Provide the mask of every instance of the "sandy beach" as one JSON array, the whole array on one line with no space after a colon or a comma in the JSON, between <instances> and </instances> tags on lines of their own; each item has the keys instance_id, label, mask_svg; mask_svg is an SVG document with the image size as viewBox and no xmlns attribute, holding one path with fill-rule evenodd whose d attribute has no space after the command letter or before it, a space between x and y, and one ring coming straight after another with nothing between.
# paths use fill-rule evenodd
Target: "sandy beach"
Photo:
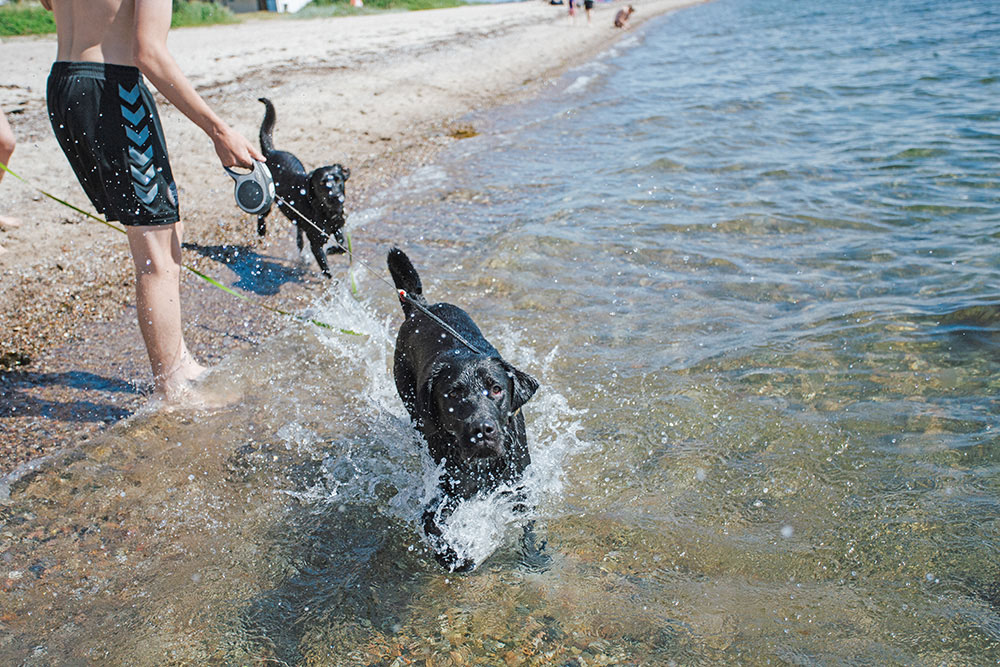
<instances>
[{"instance_id":1,"label":"sandy beach","mask_svg":"<svg viewBox=\"0 0 1000 667\"><path fill-rule=\"evenodd\" d=\"M572 25L564 7L533 2L311 20L250 19L235 25L173 30L168 43L184 71L217 112L246 136L256 138L263 110L256 98L267 95L277 106L276 145L296 153L309 168L336 161L351 167L347 211L363 210L372 197L470 131L466 115L526 98L574 64L595 57L629 32L614 29L611 21L623 2L598 3L590 27L581 11ZM44 84L56 49L54 36L5 39L0 45L0 60L5 63L0 102L19 141L10 165L30 186L7 175L0 184L0 213L20 217L23 226L0 233L0 244L10 251L0 256L0 475L87 438L135 411L145 400L151 378L135 320L132 268L123 236L38 194L38 187L88 210L89 206L52 134L45 111ZM311 261L299 258L290 224L275 213L266 239L257 239L253 221L233 203L231 182L220 168L211 144L197 128L158 96L185 224L185 262L229 285L240 287L239 253L251 250L272 271L295 277L248 291L249 296L275 307L294 310L308 304L326 285ZM234 350L256 344L286 322L186 275L182 288L189 346L206 362L217 362ZM380 237L377 220L352 226L358 257L367 260L393 240ZM636 6L631 33L648 19L694 2L690 0L647 0ZM334 262L342 275L347 262Z\"/></svg>"}]
</instances>

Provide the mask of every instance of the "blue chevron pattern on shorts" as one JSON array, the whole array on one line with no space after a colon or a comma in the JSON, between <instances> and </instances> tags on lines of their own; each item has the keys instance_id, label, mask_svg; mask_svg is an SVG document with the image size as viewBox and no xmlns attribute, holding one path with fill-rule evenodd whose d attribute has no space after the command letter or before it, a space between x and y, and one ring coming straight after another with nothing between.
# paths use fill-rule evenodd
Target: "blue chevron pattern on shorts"
<instances>
[{"instance_id":1,"label":"blue chevron pattern on shorts","mask_svg":"<svg viewBox=\"0 0 1000 667\"><path fill-rule=\"evenodd\" d=\"M151 203L158 193L158 185L152 182L155 175L155 169L151 163L153 152L149 144L150 126L144 123L148 114L140 96L140 88L138 82L129 90L118 84L119 99L124 103L120 105L126 135L129 141L129 159L133 190L138 198L145 204Z\"/></svg>"}]
</instances>

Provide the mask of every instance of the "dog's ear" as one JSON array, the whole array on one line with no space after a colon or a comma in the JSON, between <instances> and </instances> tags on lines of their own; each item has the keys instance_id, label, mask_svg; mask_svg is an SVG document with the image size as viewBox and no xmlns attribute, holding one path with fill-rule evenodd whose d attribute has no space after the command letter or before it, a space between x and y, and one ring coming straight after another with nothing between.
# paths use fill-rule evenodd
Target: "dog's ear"
<instances>
[{"instance_id":1,"label":"dog's ear","mask_svg":"<svg viewBox=\"0 0 1000 667\"><path fill-rule=\"evenodd\" d=\"M428 412L433 406L433 386L435 377L432 373L426 380L416 388L414 406L414 414L422 417L428 414Z\"/></svg>"},{"instance_id":2,"label":"dog's ear","mask_svg":"<svg viewBox=\"0 0 1000 667\"><path fill-rule=\"evenodd\" d=\"M440 364L435 364L431 369L425 381L419 384L416 388L416 394L414 404L414 413L424 418L430 416L433 421L437 421L437 416L435 413L436 407L434 399L434 391L438 376L442 371L444 367Z\"/></svg>"},{"instance_id":3,"label":"dog's ear","mask_svg":"<svg viewBox=\"0 0 1000 667\"><path fill-rule=\"evenodd\" d=\"M516 412L532 397L539 387L539 383L531 376L505 361L501 360L505 370L512 381L513 389L511 400L512 401L510 411L512 414Z\"/></svg>"}]
</instances>

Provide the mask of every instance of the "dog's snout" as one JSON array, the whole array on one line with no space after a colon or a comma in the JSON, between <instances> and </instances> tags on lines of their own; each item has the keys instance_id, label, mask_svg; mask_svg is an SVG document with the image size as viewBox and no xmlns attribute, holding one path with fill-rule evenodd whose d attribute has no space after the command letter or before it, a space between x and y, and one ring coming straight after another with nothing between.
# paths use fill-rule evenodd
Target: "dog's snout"
<instances>
[{"instance_id":1,"label":"dog's snout","mask_svg":"<svg viewBox=\"0 0 1000 667\"><path fill-rule=\"evenodd\" d=\"M471 455L475 457L492 457L503 453L503 447L498 424L493 420L485 420L478 422L474 422L466 433L467 442L472 446Z\"/></svg>"},{"instance_id":2,"label":"dog's snout","mask_svg":"<svg viewBox=\"0 0 1000 667\"><path fill-rule=\"evenodd\" d=\"M493 420L485 420L476 424L472 430L472 438L475 442L479 443L483 442L490 443L496 440L499 428Z\"/></svg>"}]
</instances>

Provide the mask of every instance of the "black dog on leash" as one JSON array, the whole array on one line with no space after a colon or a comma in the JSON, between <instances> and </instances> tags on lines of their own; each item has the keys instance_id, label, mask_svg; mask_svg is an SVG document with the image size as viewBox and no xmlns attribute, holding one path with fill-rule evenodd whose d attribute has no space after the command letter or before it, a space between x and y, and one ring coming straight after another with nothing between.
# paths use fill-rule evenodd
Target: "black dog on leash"
<instances>
[{"instance_id":1,"label":"black dog on leash","mask_svg":"<svg viewBox=\"0 0 1000 667\"><path fill-rule=\"evenodd\" d=\"M342 231L345 222L344 211L345 185L351 171L339 164L320 167L308 173L298 158L291 153L274 149L272 135L276 115L273 104L266 98L258 98L266 107L265 116L260 129L260 144L273 178L280 211L297 226L297 244L300 251L303 247L303 234L308 238L312 252L324 275L332 277L325 255L345 252L345 241ZM270 209L258 215L257 231L260 236L266 235L266 219L269 213ZM331 236L337 241L337 245L324 249Z\"/></svg>"},{"instance_id":2,"label":"black dog on leash","mask_svg":"<svg viewBox=\"0 0 1000 667\"><path fill-rule=\"evenodd\" d=\"M422 527L434 546L439 562L453 570L468 570L476 565L459 557L451 547L443 543L438 522L451 514L459 503L507 484L517 484L530 462L522 407L534 394L539 386L536 380L505 361L464 310L449 303L428 304L422 293L421 279L407 256L395 247L388 254L388 265L396 287L406 293L399 297L405 317L397 335L393 371L398 394L427 443L432 459L445 469L439 485L439 497L424 511ZM534 551L534 536L529 522L522 546Z\"/></svg>"}]
</instances>

